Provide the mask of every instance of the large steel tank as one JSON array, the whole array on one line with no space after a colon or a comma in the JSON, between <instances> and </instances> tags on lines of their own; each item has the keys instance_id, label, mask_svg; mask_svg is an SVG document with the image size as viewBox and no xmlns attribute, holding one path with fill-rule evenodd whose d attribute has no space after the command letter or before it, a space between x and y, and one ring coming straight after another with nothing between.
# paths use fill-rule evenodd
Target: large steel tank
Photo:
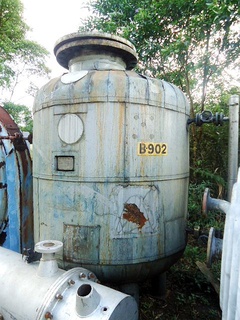
<instances>
[{"instance_id":1,"label":"large steel tank","mask_svg":"<svg viewBox=\"0 0 240 320\"><path fill-rule=\"evenodd\" d=\"M34 108L34 138L33 159L35 242L50 238L63 241L63 255L59 257L62 266L66 269L76 266L83 266L95 272L100 280L116 282L135 282L165 271L181 256L186 244L186 224L189 166L189 144L186 124L189 117L189 105L184 95L177 87L162 80L147 77L130 70L137 64L137 55L133 45L121 37L98 33L75 33L63 37L56 43L54 51L58 62L70 72L52 80L40 89L35 99Z\"/></svg>"}]
</instances>

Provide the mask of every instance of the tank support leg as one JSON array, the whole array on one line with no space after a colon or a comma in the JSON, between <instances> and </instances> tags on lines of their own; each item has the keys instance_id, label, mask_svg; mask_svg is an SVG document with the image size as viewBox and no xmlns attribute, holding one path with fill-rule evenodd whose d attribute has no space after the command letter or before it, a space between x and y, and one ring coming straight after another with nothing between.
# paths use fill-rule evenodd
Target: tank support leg
<instances>
[{"instance_id":1,"label":"tank support leg","mask_svg":"<svg viewBox=\"0 0 240 320\"><path fill-rule=\"evenodd\" d=\"M120 286L120 290L124 293L130 295L134 297L138 305L139 305L139 285L136 283L127 283L125 284L121 284Z\"/></svg>"},{"instance_id":2,"label":"tank support leg","mask_svg":"<svg viewBox=\"0 0 240 320\"><path fill-rule=\"evenodd\" d=\"M157 296L162 299L165 299L166 297L166 272L165 272L158 275L152 279L152 284L153 294Z\"/></svg>"}]
</instances>

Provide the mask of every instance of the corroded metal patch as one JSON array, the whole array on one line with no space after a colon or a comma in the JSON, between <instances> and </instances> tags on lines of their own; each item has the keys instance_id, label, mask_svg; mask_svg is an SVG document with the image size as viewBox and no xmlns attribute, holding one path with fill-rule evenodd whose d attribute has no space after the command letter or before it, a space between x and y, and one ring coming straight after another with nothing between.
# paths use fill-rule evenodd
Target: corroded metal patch
<instances>
[{"instance_id":1,"label":"corroded metal patch","mask_svg":"<svg viewBox=\"0 0 240 320\"><path fill-rule=\"evenodd\" d=\"M138 225L138 229L142 229L148 219L146 219L144 215L140 210L136 204L126 203L124 204L124 208L123 219L124 219L130 222L134 223Z\"/></svg>"},{"instance_id":2,"label":"corroded metal patch","mask_svg":"<svg viewBox=\"0 0 240 320\"><path fill-rule=\"evenodd\" d=\"M64 243L63 250L64 260L69 262L86 263L99 263L99 257L100 235L100 226L90 226L72 225L64 224L63 243Z\"/></svg>"}]
</instances>

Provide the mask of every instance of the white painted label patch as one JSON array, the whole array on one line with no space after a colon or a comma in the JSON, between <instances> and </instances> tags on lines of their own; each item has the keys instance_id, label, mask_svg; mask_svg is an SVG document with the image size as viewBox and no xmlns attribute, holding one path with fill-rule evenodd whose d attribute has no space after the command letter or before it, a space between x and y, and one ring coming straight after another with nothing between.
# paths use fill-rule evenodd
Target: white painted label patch
<instances>
[{"instance_id":1,"label":"white painted label patch","mask_svg":"<svg viewBox=\"0 0 240 320\"><path fill-rule=\"evenodd\" d=\"M83 133L83 123L81 119L77 115L73 114L65 114L60 120L58 126L58 132L60 139L64 142L68 144L73 144L77 142L81 137Z\"/></svg>"}]
</instances>

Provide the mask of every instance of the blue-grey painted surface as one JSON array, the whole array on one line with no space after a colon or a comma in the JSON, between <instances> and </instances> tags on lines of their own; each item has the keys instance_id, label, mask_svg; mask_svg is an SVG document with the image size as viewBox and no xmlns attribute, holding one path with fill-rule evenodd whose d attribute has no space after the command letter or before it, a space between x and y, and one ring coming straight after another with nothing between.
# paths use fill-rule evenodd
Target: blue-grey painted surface
<instances>
[{"instance_id":1,"label":"blue-grey painted surface","mask_svg":"<svg viewBox=\"0 0 240 320\"><path fill-rule=\"evenodd\" d=\"M189 144L186 126L189 115L189 105L184 95L177 87L164 81L143 76L129 70L129 60L134 60L134 50L128 42L125 49L125 41L118 43L118 36L111 40L111 36L82 37L77 34L64 38L63 48L59 40L56 52L57 58L68 57L70 69L67 77L53 79L38 92L34 105L34 141L33 158L35 234L35 241L53 238L64 242L63 255L59 257L63 267L68 268L78 265L87 266L96 273L101 280L122 281L138 281L165 271L178 259L185 247L186 241L185 227L186 223L189 168ZM71 57L68 48L73 47L84 55ZM103 43L110 48L110 52L100 48ZM84 53L86 48L90 50L87 57ZM122 54L126 48L127 58Z\"/></svg>"},{"instance_id":2,"label":"blue-grey painted surface","mask_svg":"<svg viewBox=\"0 0 240 320\"><path fill-rule=\"evenodd\" d=\"M20 130L11 117L1 106L0 109L0 125L1 129L0 134L0 200L0 237L2 246L17 252L21 252L25 248L33 248L33 207L32 174L32 164L28 147L25 141L21 138L17 138L15 134L20 134Z\"/></svg>"}]
</instances>

